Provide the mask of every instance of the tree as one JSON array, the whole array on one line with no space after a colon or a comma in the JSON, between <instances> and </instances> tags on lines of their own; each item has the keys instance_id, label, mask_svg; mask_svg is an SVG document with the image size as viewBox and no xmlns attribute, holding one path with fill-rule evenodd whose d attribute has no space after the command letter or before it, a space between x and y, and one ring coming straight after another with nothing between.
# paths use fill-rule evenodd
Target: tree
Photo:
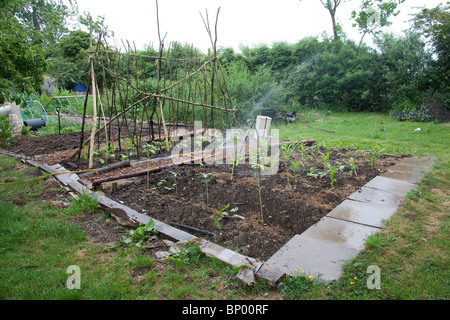
<instances>
[{"instance_id":1,"label":"tree","mask_svg":"<svg viewBox=\"0 0 450 320\"><path fill-rule=\"evenodd\" d=\"M21 0L22 5L15 10L17 10L16 15L20 22L27 28L37 31L42 37L44 41L43 44L45 47L54 45L68 32L67 21L70 17L74 15L76 6L71 0L68 0L70 7L64 4L62 0Z\"/></svg>"},{"instance_id":2,"label":"tree","mask_svg":"<svg viewBox=\"0 0 450 320\"><path fill-rule=\"evenodd\" d=\"M335 40L339 40L340 38L339 34L340 28L336 20L336 12L338 7L344 0L319 0L322 4L328 11L330 15L332 22L333 32L334 38Z\"/></svg>"},{"instance_id":3,"label":"tree","mask_svg":"<svg viewBox=\"0 0 450 320\"><path fill-rule=\"evenodd\" d=\"M68 33L52 50L49 59L51 63L51 67L48 73L63 85L68 88L75 83L88 83L89 75L89 65L87 57L84 53L84 51L89 49L90 45L90 35L83 31L78 30Z\"/></svg>"},{"instance_id":4,"label":"tree","mask_svg":"<svg viewBox=\"0 0 450 320\"><path fill-rule=\"evenodd\" d=\"M352 26L357 27L362 35L359 45L362 45L364 37L368 34L378 34L381 32L381 28L391 25L393 23L388 19L392 16L396 16L401 12L397 10L398 5L404 2L406 0L363 0L361 4L359 12L355 11L352 12L352 18L356 21Z\"/></svg>"},{"instance_id":5,"label":"tree","mask_svg":"<svg viewBox=\"0 0 450 320\"><path fill-rule=\"evenodd\" d=\"M436 87L446 88L450 87L450 11L450 1L444 6L440 5L431 9L424 8L414 17L413 21L415 30L422 32L425 38L429 40L437 57L436 61L434 64L435 70L434 75Z\"/></svg>"},{"instance_id":6,"label":"tree","mask_svg":"<svg viewBox=\"0 0 450 320\"><path fill-rule=\"evenodd\" d=\"M43 46L43 39L40 33L33 29L29 28L21 22L17 14L19 10L24 3L22 0L1 0L0 5L1 13L0 19L0 103L14 100L19 103L18 95L22 93L30 93L35 91L39 91L44 79L43 75L49 66L45 60Z\"/></svg>"}]
</instances>

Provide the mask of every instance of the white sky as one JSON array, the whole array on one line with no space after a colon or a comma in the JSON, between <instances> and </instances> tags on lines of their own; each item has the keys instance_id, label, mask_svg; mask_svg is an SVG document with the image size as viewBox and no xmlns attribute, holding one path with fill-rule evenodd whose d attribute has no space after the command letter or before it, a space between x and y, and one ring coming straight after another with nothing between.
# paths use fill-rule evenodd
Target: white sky
<instances>
[{"instance_id":1,"label":"white sky","mask_svg":"<svg viewBox=\"0 0 450 320\"><path fill-rule=\"evenodd\" d=\"M209 38L202 21L200 11L205 18L205 8L208 12L211 27L214 31L215 16L220 6L220 11L218 23L218 47L232 47L238 52L240 45L251 46L261 44L271 45L274 41L285 41L289 43L295 43L308 35L319 36L325 31L328 35L332 35L331 19L328 12L318 0L166 0L158 0L161 36L167 33L166 42L175 41L192 44L196 47L205 52L211 47ZM158 44L158 39L156 17L156 0L77 0L80 12L88 11L94 16L104 16L106 25L115 33L114 41L119 44L123 40L134 42L138 50L149 44L156 48ZM412 8L425 6L431 9L446 0L407 0L398 7L402 13L398 16L390 19L395 23L388 30L398 33L409 27L410 13L416 13L420 10ZM360 38L357 29L352 27L351 14L352 10L358 10L361 0L347 0L338 7L337 17L348 37L358 42Z\"/></svg>"}]
</instances>

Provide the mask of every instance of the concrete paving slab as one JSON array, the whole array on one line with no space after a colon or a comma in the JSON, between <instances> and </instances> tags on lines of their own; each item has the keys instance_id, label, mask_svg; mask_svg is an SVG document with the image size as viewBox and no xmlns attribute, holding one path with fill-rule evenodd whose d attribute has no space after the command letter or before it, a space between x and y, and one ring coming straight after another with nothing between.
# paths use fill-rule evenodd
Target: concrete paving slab
<instances>
[{"instance_id":1,"label":"concrete paving slab","mask_svg":"<svg viewBox=\"0 0 450 320\"><path fill-rule=\"evenodd\" d=\"M417 185L420 180L424 177L424 173L415 173L415 174L407 172L396 171L392 171L388 170L387 172L382 174L381 176L384 177L403 181L415 184Z\"/></svg>"},{"instance_id":2,"label":"concrete paving slab","mask_svg":"<svg viewBox=\"0 0 450 320\"><path fill-rule=\"evenodd\" d=\"M302 233L302 236L326 242L331 242L341 246L356 250L363 250L365 245L364 238L373 233L381 230L378 228L372 227L328 217L325 217Z\"/></svg>"},{"instance_id":3,"label":"concrete paving slab","mask_svg":"<svg viewBox=\"0 0 450 320\"><path fill-rule=\"evenodd\" d=\"M366 187L372 188L388 192L396 193L402 196L406 196L408 193L410 191L416 187L416 185L410 182L394 179L389 178L381 176L377 176L367 183L365 186Z\"/></svg>"},{"instance_id":4,"label":"concrete paving slab","mask_svg":"<svg viewBox=\"0 0 450 320\"><path fill-rule=\"evenodd\" d=\"M428 157L423 157L419 158L417 157L403 158L400 162L401 164L405 164L417 166L420 166L424 168L431 169L435 160L436 160L436 157L426 156Z\"/></svg>"},{"instance_id":5,"label":"concrete paving slab","mask_svg":"<svg viewBox=\"0 0 450 320\"><path fill-rule=\"evenodd\" d=\"M342 266L347 260L355 258L365 245L364 238L369 235L379 231L379 228L372 227L332 218L324 217L317 223L300 235L296 235L268 260L267 259L266 264L283 271L289 275L294 275L296 270L303 270L314 277L319 277L326 281L330 281L340 278Z\"/></svg>"},{"instance_id":6,"label":"concrete paving slab","mask_svg":"<svg viewBox=\"0 0 450 320\"><path fill-rule=\"evenodd\" d=\"M266 261L266 265L270 266L282 271L287 275L294 276L298 272L305 270L305 272L315 278L320 278L326 281L331 281L339 278L342 273L342 266L346 261L355 258L360 251L343 247L331 242L326 242L314 239L306 238L296 234L289 242L273 255L270 259Z\"/></svg>"},{"instance_id":7,"label":"concrete paving slab","mask_svg":"<svg viewBox=\"0 0 450 320\"><path fill-rule=\"evenodd\" d=\"M398 207L392 206L393 207L385 206L375 206L369 203L357 201L350 200L346 200L339 205L326 215L326 217L344 220L352 222L370 226L380 228L384 228L384 221L390 218L396 211Z\"/></svg>"},{"instance_id":8,"label":"concrete paving slab","mask_svg":"<svg viewBox=\"0 0 450 320\"><path fill-rule=\"evenodd\" d=\"M399 194L385 191L371 188L365 186L360 189L348 197L348 199L353 200L369 203L375 206L392 207L398 207L403 196Z\"/></svg>"},{"instance_id":9,"label":"concrete paving slab","mask_svg":"<svg viewBox=\"0 0 450 320\"><path fill-rule=\"evenodd\" d=\"M428 172L430 167L423 167L419 165L412 165L400 163L399 163L390 167L388 170L389 171L406 172L414 174L419 173L424 173Z\"/></svg>"}]
</instances>

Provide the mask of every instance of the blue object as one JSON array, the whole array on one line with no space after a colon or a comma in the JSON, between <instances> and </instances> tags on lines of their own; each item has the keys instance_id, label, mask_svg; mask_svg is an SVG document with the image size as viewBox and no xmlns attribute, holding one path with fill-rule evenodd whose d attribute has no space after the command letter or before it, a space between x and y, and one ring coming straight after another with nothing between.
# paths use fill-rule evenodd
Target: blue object
<instances>
[{"instance_id":1,"label":"blue object","mask_svg":"<svg viewBox=\"0 0 450 320\"><path fill-rule=\"evenodd\" d=\"M83 84L74 84L73 87L73 91L76 92L86 92L87 90L87 86Z\"/></svg>"}]
</instances>

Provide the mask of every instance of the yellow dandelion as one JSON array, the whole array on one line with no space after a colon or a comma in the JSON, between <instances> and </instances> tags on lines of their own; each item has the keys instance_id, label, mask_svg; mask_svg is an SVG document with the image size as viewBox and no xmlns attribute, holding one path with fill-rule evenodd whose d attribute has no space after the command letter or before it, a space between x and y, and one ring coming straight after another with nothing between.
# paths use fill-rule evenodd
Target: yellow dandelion
<instances>
[{"instance_id":1,"label":"yellow dandelion","mask_svg":"<svg viewBox=\"0 0 450 320\"><path fill-rule=\"evenodd\" d=\"M308 278L311 278L311 275L309 275Z\"/></svg>"},{"instance_id":2,"label":"yellow dandelion","mask_svg":"<svg viewBox=\"0 0 450 320\"><path fill-rule=\"evenodd\" d=\"M349 283L352 285L355 283L351 282Z\"/></svg>"},{"instance_id":3,"label":"yellow dandelion","mask_svg":"<svg viewBox=\"0 0 450 320\"><path fill-rule=\"evenodd\" d=\"M298 272L298 269L295 269L295 272Z\"/></svg>"},{"instance_id":4,"label":"yellow dandelion","mask_svg":"<svg viewBox=\"0 0 450 320\"><path fill-rule=\"evenodd\" d=\"M305 273L305 270L302 270L302 273Z\"/></svg>"},{"instance_id":5,"label":"yellow dandelion","mask_svg":"<svg viewBox=\"0 0 450 320\"><path fill-rule=\"evenodd\" d=\"M355 281L357 278L358 277L354 277Z\"/></svg>"}]
</instances>

